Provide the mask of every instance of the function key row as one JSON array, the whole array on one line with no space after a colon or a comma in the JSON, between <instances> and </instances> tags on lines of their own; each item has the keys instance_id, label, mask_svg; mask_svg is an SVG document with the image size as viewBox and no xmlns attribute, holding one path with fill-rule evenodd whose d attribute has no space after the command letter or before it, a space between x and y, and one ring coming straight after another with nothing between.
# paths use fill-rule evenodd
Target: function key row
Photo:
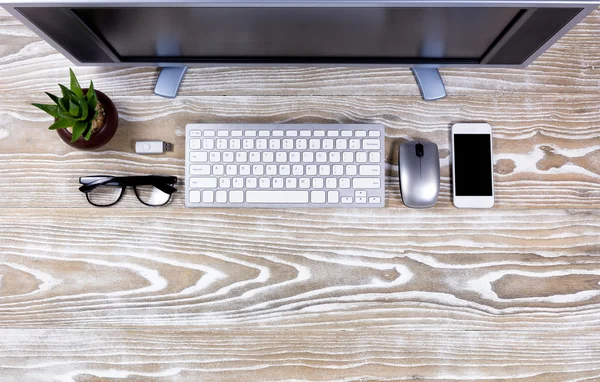
<instances>
[{"instance_id":1,"label":"function key row","mask_svg":"<svg viewBox=\"0 0 600 382\"><path fill-rule=\"evenodd\" d=\"M340 136L343 137L381 137L381 132L377 130L341 130L343 131L335 130L250 130L190 130L189 135L191 137L243 137L285 137L336 137Z\"/></svg>"}]
</instances>

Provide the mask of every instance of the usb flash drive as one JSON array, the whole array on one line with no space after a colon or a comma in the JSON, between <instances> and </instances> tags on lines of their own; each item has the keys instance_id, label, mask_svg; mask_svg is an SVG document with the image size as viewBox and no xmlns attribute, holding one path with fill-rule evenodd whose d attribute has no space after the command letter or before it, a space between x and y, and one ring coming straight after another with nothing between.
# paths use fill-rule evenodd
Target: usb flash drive
<instances>
[{"instance_id":1,"label":"usb flash drive","mask_svg":"<svg viewBox=\"0 0 600 382\"><path fill-rule=\"evenodd\" d=\"M161 141L137 141L135 148L136 153L141 154L160 154L166 151L172 151L172 144Z\"/></svg>"}]
</instances>

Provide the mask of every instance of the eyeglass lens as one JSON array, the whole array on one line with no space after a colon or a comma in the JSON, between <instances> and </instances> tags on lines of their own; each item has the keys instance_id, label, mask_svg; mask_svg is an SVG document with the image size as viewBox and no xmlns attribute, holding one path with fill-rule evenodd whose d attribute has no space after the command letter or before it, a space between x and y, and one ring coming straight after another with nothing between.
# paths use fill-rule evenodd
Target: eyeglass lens
<instances>
[{"instance_id":1,"label":"eyeglass lens","mask_svg":"<svg viewBox=\"0 0 600 382\"><path fill-rule=\"evenodd\" d=\"M86 197L91 204L97 206L109 206L114 204L119 201L125 188L121 187L109 186L102 185L94 188L94 189L86 193Z\"/></svg>"}]
</instances>

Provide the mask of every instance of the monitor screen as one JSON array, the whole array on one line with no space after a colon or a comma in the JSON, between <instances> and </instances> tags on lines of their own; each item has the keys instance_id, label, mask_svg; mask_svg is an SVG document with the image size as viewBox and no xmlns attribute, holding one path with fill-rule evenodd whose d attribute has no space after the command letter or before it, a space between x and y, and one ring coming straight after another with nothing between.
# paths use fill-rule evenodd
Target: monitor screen
<instances>
[{"instance_id":1,"label":"monitor screen","mask_svg":"<svg viewBox=\"0 0 600 382\"><path fill-rule=\"evenodd\" d=\"M378 59L432 61L438 62L446 60L479 62L484 55L523 12L522 8L331 8L324 7L306 8L297 7L262 8L189 8L79 8L70 10L123 61L147 61L159 58L175 58L183 60L242 58L276 58L283 59L308 58L325 60L329 58L344 59Z\"/></svg>"}]
</instances>

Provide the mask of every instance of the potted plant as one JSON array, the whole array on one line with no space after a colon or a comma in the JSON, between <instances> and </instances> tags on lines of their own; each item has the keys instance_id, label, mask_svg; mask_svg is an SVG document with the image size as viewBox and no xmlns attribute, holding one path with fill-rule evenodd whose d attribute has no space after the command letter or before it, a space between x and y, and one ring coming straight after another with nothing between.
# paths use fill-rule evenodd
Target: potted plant
<instances>
[{"instance_id":1,"label":"potted plant","mask_svg":"<svg viewBox=\"0 0 600 382\"><path fill-rule=\"evenodd\" d=\"M118 126L118 113L113 103L108 96L94 88L92 80L89 87L82 89L73 71L70 68L70 89L60 84L62 94L61 98L47 92L46 93L54 103L49 105L33 103L32 105L44 111L54 118L54 122L48 129L56 130L62 140L71 146L80 149L93 149L98 148L108 143L115 133Z\"/></svg>"}]
</instances>

